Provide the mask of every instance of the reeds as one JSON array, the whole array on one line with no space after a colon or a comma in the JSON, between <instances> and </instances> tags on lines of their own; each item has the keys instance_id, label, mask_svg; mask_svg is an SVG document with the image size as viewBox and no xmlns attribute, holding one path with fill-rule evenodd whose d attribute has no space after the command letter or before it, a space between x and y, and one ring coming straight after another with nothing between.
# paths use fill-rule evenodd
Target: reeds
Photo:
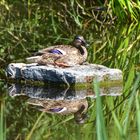
<instances>
[{"instance_id":1,"label":"reeds","mask_svg":"<svg viewBox=\"0 0 140 140\"><path fill-rule=\"evenodd\" d=\"M117 26L118 23L128 23L133 22L133 24L139 22L140 9L140 5L139 1L132 1L127 0L123 1L112 1L114 0L104 2L100 1L88 1L90 2L74 0L62 2L55 1L51 2L51 1L42 2L32 1L28 0L27 2L23 1L9 1L3 0L0 4L0 14L1 18L0 23L0 36L1 34L0 43L0 57L1 67L14 60L17 61L22 61L26 56L40 48L42 48L45 46L63 43L69 43L76 34L81 34L88 38L89 42L93 42L95 37L96 37L95 33L101 34L106 33L104 30L109 27ZM104 42L102 47L96 49L97 53L103 50L106 45L115 45L108 41L108 43ZM136 43L134 42L130 48L127 49L131 50ZM20 54L17 52L22 52L22 59ZM126 37L125 42L129 41ZM121 45L117 44L120 46L121 50ZM139 40L139 37L136 39ZM131 29L128 30L131 31Z\"/></svg>"},{"instance_id":2,"label":"reeds","mask_svg":"<svg viewBox=\"0 0 140 140\"><path fill-rule=\"evenodd\" d=\"M125 109L121 117L117 117L115 110L112 110L112 116L114 120L114 122L113 122L116 126L117 129L118 127L119 136L120 134L120 139L125 140L129 139L128 133L129 129L130 131L131 125L130 117L134 115L135 116L137 117L134 117L138 119L134 120L137 126L137 132L138 130L137 136L139 140L140 136L139 138L140 129L139 124L140 124L139 115L140 115L138 95L139 93L140 77L140 73L137 73L137 77L131 90L129 94L129 96L126 103L125 105L124 103ZM105 127L106 125L104 118L103 111L104 106L99 95L100 91L99 90L99 86L98 82L95 82L94 85L95 92L97 97L96 102L96 125L97 139L100 140L104 140L109 139L107 132L107 127ZM132 108L136 108L136 110L133 115L131 114ZM136 103L133 105L134 101ZM114 128L115 130L115 125Z\"/></svg>"},{"instance_id":3,"label":"reeds","mask_svg":"<svg viewBox=\"0 0 140 140\"><path fill-rule=\"evenodd\" d=\"M0 107L0 139L2 140L6 140L6 127L5 114L5 102L4 101L0 101L1 102Z\"/></svg>"},{"instance_id":4,"label":"reeds","mask_svg":"<svg viewBox=\"0 0 140 140\"><path fill-rule=\"evenodd\" d=\"M104 118L103 113L103 109L102 111L103 108L100 96L100 91L99 84L96 80L94 83L94 87L97 98L96 101L96 126L97 136L97 140L107 140L107 135L106 131Z\"/></svg>"}]
</instances>

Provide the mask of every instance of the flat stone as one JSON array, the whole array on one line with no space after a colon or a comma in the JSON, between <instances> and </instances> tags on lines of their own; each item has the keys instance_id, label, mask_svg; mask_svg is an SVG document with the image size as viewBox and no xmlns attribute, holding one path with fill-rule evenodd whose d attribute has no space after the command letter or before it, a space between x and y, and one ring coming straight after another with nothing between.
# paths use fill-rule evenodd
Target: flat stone
<instances>
[{"instance_id":1,"label":"flat stone","mask_svg":"<svg viewBox=\"0 0 140 140\"><path fill-rule=\"evenodd\" d=\"M68 83L70 84L75 83L92 83L96 77L97 81L104 82L122 81L123 80L122 71L118 69L116 69L108 68L102 65L93 64L81 65L77 65L73 67L64 68L52 66L44 66L38 65L35 63L30 64L20 63L13 63L9 64L6 70L6 76L15 79L21 79L38 81L47 82L49 81L59 83Z\"/></svg>"}]
</instances>

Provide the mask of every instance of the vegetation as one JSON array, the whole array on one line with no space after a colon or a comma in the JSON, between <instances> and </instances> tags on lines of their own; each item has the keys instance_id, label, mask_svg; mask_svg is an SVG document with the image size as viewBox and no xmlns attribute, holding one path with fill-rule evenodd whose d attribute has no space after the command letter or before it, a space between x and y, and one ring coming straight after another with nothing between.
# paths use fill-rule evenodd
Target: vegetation
<instances>
[{"instance_id":1,"label":"vegetation","mask_svg":"<svg viewBox=\"0 0 140 140\"><path fill-rule=\"evenodd\" d=\"M8 63L15 62L25 62L25 57L32 55L33 52L50 45L70 43L74 36L77 34L83 35L87 40L90 45L88 60L91 63L103 64L109 67L118 68L122 70L124 75L124 87L122 96L118 97L103 97L97 96L97 100L88 99L89 105L88 113L89 117L86 123L82 125L78 125L73 122L73 115L69 116L63 116L49 115L45 113L37 112L25 102L26 98L21 101L21 97L15 98L11 98L4 94L6 92L4 88L5 83L0 81L1 104L0 117L0 138L3 139L48 139L65 139L66 136L69 139L117 139L123 139L121 140L131 139L132 128L136 132L132 139L140 139L140 120L139 122L140 110L139 88L140 82L139 70L140 58L140 4L139 0L124 0L114 1L116 0L104 1L100 0L96 1L91 0L87 1L75 0L58 1L44 0L36 1L38 0L2 0L0 3L0 70L0 78L4 78L4 69ZM95 92L98 96L99 88L97 83L94 83Z\"/></svg>"},{"instance_id":2,"label":"vegetation","mask_svg":"<svg viewBox=\"0 0 140 140\"><path fill-rule=\"evenodd\" d=\"M122 1L97 1L99 2L91 1L88 2L84 1L74 0L62 2L56 0L52 2L51 0L46 1L28 0L29 1L7 0L2 0L0 3L0 18L1 16L0 25L0 63L1 67L5 66L9 63L14 61L17 62L21 62L27 56L31 55L35 51L46 46L64 43L69 43L73 38L76 34L80 34L87 38L91 45L90 54L90 61L96 62L97 54L104 52L104 53L108 52L107 57L105 53L99 57L102 63L112 56L112 52L121 55L124 53L126 58L126 49L123 49L124 45L130 41L131 41L130 47L127 46L129 52L136 45L140 38L137 33L136 28L140 29L137 25L139 21L140 9L140 3L138 0L134 1L128 1L130 0ZM116 38L113 37L115 32ZM124 24L127 27L123 28ZM110 35L106 36L109 32ZM131 36L132 33L135 36ZM124 59L121 61L125 61L125 57Z\"/></svg>"}]
</instances>

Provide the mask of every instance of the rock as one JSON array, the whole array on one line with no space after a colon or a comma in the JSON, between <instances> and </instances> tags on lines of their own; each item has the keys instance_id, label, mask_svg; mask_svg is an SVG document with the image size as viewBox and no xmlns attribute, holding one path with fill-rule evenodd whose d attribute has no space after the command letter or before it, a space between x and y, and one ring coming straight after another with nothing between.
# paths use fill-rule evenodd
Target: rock
<instances>
[{"instance_id":1,"label":"rock","mask_svg":"<svg viewBox=\"0 0 140 140\"><path fill-rule=\"evenodd\" d=\"M123 80L122 71L118 69L114 69L108 68L104 66L95 64L79 65L72 67L64 68L52 66L44 66L38 65L35 63L30 64L20 63L13 63L9 64L6 70L6 76L15 79L21 79L39 81L46 82L50 81L58 83L63 83L70 84L75 83L92 83L96 77L97 81L104 82L114 82L122 81Z\"/></svg>"}]
</instances>

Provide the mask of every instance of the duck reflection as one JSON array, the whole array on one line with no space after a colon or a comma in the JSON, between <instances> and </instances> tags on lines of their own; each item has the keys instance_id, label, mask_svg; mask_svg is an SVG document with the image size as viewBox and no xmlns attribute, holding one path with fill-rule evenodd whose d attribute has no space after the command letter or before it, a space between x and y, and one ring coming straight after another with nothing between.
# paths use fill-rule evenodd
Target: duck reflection
<instances>
[{"instance_id":1,"label":"duck reflection","mask_svg":"<svg viewBox=\"0 0 140 140\"><path fill-rule=\"evenodd\" d=\"M13 97L14 96L19 96L23 95L29 97L27 100L27 103L32 105L36 107L38 110L49 113L53 114L57 114L64 115L74 114L74 118L77 123L84 123L87 118L88 103L87 98L87 97L96 98L96 97L92 88L82 89L69 88L61 87L53 87L49 86L45 87L41 87L25 85L13 84L13 85L9 87L9 95ZM104 88L101 88L100 91L101 92L100 95L108 95L112 96L116 95L116 96L121 94L122 88L122 87L108 87Z\"/></svg>"},{"instance_id":2,"label":"duck reflection","mask_svg":"<svg viewBox=\"0 0 140 140\"><path fill-rule=\"evenodd\" d=\"M86 99L72 100L52 100L42 99L30 98L27 102L32 105L38 106L38 109L41 111L53 114L59 114L63 115L74 114L74 118L77 123L84 123L84 122L86 118L86 114L88 107L88 103Z\"/></svg>"}]
</instances>

